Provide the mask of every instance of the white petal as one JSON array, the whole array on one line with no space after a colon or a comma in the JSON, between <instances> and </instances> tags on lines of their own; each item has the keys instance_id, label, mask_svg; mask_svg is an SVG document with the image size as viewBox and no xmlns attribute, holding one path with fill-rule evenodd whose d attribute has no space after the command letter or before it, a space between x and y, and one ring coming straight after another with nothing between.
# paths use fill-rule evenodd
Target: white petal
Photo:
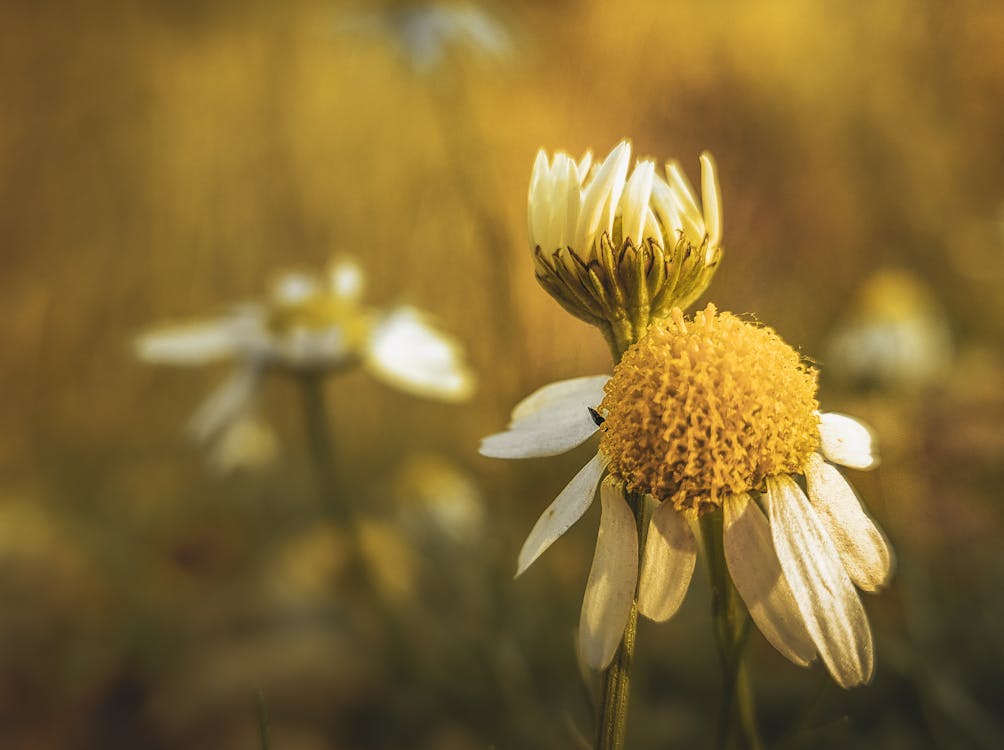
<instances>
[{"instance_id":1,"label":"white petal","mask_svg":"<svg viewBox=\"0 0 1004 750\"><path fill-rule=\"evenodd\" d=\"M651 207L646 207L641 237L645 240L652 239L659 247L664 248L664 239L661 226L659 224L655 214Z\"/></svg>"},{"instance_id":2,"label":"white petal","mask_svg":"<svg viewBox=\"0 0 1004 750\"><path fill-rule=\"evenodd\" d=\"M586 410L582 409L573 420L516 428L482 438L478 452L485 457L508 459L537 458L562 454L583 443L597 431L597 427Z\"/></svg>"},{"instance_id":3,"label":"white petal","mask_svg":"<svg viewBox=\"0 0 1004 750\"><path fill-rule=\"evenodd\" d=\"M873 649L871 632L866 615L854 587L842 565L838 552L804 493L789 476L767 478L767 491L765 495L774 546L782 569L809 632L823 661L838 684L846 688L862 684L870 680L873 670Z\"/></svg>"},{"instance_id":4,"label":"white petal","mask_svg":"<svg viewBox=\"0 0 1004 750\"><path fill-rule=\"evenodd\" d=\"M676 160L670 160L666 166L667 183L671 189L671 194L677 205L679 216L689 240L695 244L702 241L705 233L704 216L697 204L694 191L682 168Z\"/></svg>"},{"instance_id":5,"label":"white petal","mask_svg":"<svg viewBox=\"0 0 1004 750\"><path fill-rule=\"evenodd\" d=\"M547 548L582 516L591 504L595 495L596 489L608 461L598 452L573 478L537 521L523 545L519 554L516 576L521 575Z\"/></svg>"},{"instance_id":6,"label":"white petal","mask_svg":"<svg viewBox=\"0 0 1004 750\"><path fill-rule=\"evenodd\" d=\"M520 401L514 408L511 415L513 425L531 416L539 415L546 420L554 416L552 409L564 409L569 407L590 406L597 408L604 397L604 387L611 375L579 376L578 377L555 382L541 387Z\"/></svg>"},{"instance_id":7,"label":"white petal","mask_svg":"<svg viewBox=\"0 0 1004 750\"><path fill-rule=\"evenodd\" d=\"M753 620L768 642L795 665L806 666L815 658L816 650L788 584L783 575L772 541L770 527L764 514L745 492L725 498L724 506L724 550L731 577Z\"/></svg>"},{"instance_id":8,"label":"white petal","mask_svg":"<svg viewBox=\"0 0 1004 750\"><path fill-rule=\"evenodd\" d=\"M846 570L851 579L858 587L867 591L875 591L887 584L892 572L892 556L886 540L871 518L865 513L857 496L852 487L835 467L827 463L817 454L812 455L806 468L805 475L809 498L837 549Z\"/></svg>"},{"instance_id":9,"label":"white petal","mask_svg":"<svg viewBox=\"0 0 1004 750\"><path fill-rule=\"evenodd\" d=\"M610 377L605 375L576 378L558 382L542 387L515 406L507 431L483 438L479 450L482 455L498 458L528 458L555 455L566 452L588 439L598 428L587 408L597 408L603 397L603 386Z\"/></svg>"},{"instance_id":10,"label":"white petal","mask_svg":"<svg viewBox=\"0 0 1004 750\"><path fill-rule=\"evenodd\" d=\"M537 154L532 173L528 195L528 213L529 233L531 245L540 245L545 252L550 252L557 248L548 247L543 244L545 240L550 212L549 207L549 197L551 181L550 165L545 151L541 149Z\"/></svg>"},{"instance_id":11,"label":"white petal","mask_svg":"<svg viewBox=\"0 0 1004 750\"><path fill-rule=\"evenodd\" d=\"M352 258L340 257L332 261L328 269L328 275L329 285L332 293L337 299L349 302L357 301L362 295L365 284L365 276L360 266Z\"/></svg>"},{"instance_id":12,"label":"white petal","mask_svg":"<svg viewBox=\"0 0 1004 750\"><path fill-rule=\"evenodd\" d=\"M591 150L587 150L577 165L577 175L580 185L586 181L592 166L593 154Z\"/></svg>"},{"instance_id":13,"label":"white petal","mask_svg":"<svg viewBox=\"0 0 1004 750\"><path fill-rule=\"evenodd\" d=\"M676 613L690 585L696 561L697 543L686 517L669 502L664 502L653 513L649 524L639 584L638 608L641 614L657 622L666 621Z\"/></svg>"},{"instance_id":14,"label":"white petal","mask_svg":"<svg viewBox=\"0 0 1004 750\"><path fill-rule=\"evenodd\" d=\"M261 379L261 367L255 362L246 362L238 369L221 385L214 390L198 409L189 422L188 429L196 440L207 441L244 416L251 403Z\"/></svg>"},{"instance_id":15,"label":"white petal","mask_svg":"<svg viewBox=\"0 0 1004 750\"><path fill-rule=\"evenodd\" d=\"M576 234L576 249L581 253L587 252L596 234L603 231L608 231L613 221L613 215L623 189L630 159L630 143L626 140L620 142L610 153L583 191L581 208Z\"/></svg>"},{"instance_id":16,"label":"white petal","mask_svg":"<svg viewBox=\"0 0 1004 750\"><path fill-rule=\"evenodd\" d=\"M654 175L651 202L657 214L658 219L662 226L666 243L670 247L674 247L679 238L679 233L685 229L681 215L681 210L671 187L658 175Z\"/></svg>"},{"instance_id":17,"label":"white petal","mask_svg":"<svg viewBox=\"0 0 1004 750\"><path fill-rule=\"evenodd\" d=\"M137 338L134 344L135 355L139 358L149 363L188 366L199 366L222 360L233 356L239 345L239 337L230 318L223 318L219 320L160 328Z\"/></svg>"},{"instance_id":18,"label":"white petal","mask_svg":"<svg viewBox=\"0 0 1004 750\"><path fill-rule=\"evenodd\" d=\"M575 163L565 154L558 153L555 157L553 172L554 180L549 201L550 215L546 237L547 247L552 250L572 245L578 217L580 200L580 192Z\"/></svg>"},{"instance_id":19,"label":"white petal","mask_svg":"<svg viewBox=\"0 0 1004 750\"><path fill-rule=\"evenodd\" d=\"M626 185L621 202L622 210L622 234L624 238L631 238L636 246L640 246L644 238L643 232L652 190L655 167L654 161L644 160L637 164Z\"/></svg>"},{"instance_id":20,"label":"white petal","mask_svg":"<svg viewBox=\"0 0 1004 750\"><path fill-rule=\"evenodd\" d=\"M702 171L702 198L705 228L708 233L708 250L709 256L707 260L711 259L711 253L720 245L723 231L723 224L721 204L721 190L713 157L706 151L701 154L700 159Z\"/></svg>"},{"instance_id":21,"label":"white petal","mask_svg":"<svg viewBox=\"0 0 1004 750\"><path fill-rule=\"evenodd\" d=\"M872 431L862 423L848 416L837 413L820 413L820 423L821 451L828 460L854 469L869 469L874 467L878 461L874 449L874 439Z\"/></svg>"},{"instance_id":22,"label":"white petal","mask_svg":"<svg viewBox=\"0 0 1004 750\"><path fill-rule=\"evenodd\" d=\"M290 305L301 303L317 294L319 290L319 279L314 275L309 273L297 271L290 271L280 275L273 281L270 291L270 297L275 303Z\"/></svg>"},{"instance_id":23,"label":"white petal","mask_svg":"<svg viewBox=\"0 0 1004 750\"><path fill-rule=\"evenodd\" d=\"M449 401L461 401L471 397L474 387L473 373L465 366L460 346L450 337L434 328L420 312L403 306L391 312L375 326L367 345L366 363L372 373L389 384L412 394Z\"/></svg>"},{"instance_id":24,"label":"white petal","mask_svg":"<svg viewBox=\"0 0 1004 750\"><path fill-rule=\"evenodd\" d=\"M607 481L601 487L602 514L595 551L582 605L578 636L579 656L582 662L593 669L602 670L608 666L617 650L633 603L638 572L638 539L635 519L625 500L623 492L617 484Z\"/></svg>"}]
</instances>

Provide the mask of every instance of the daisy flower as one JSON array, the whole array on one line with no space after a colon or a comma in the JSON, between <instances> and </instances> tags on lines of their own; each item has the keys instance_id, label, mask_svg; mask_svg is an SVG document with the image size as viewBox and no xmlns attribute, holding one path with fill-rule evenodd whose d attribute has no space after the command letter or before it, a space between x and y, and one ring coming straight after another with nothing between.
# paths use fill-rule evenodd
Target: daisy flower
<instances>
[{"instance_id":1,"label":"daisy flower","mask_svg":"<svg viewBox=\"0 0 1004 750\"><path fill-rule=\"evenodd\" d=\"M196 367L226 360L236 363L232 375L207 398L190 421L189 430L198 441L210 447L210 462L224 470L252 461L253 457L266 458L270 453L255 414L255 397L267 372L274 371L300 376L323 376L360 364L377 379L401 390L418 396L454 402L470 397L475 379L463 360L460 345L436 328L427 315L407 305L380 311L361 304L364 279L360 267L346 258L332 262L325 277L297 272L280 275L265 300L237 306L217 319L158 328L139 337L135 343L136 356L149 363Z\"/></svg>"},{"instance_id":2,"label":"daisy flower","mask_svg":"<svg viewBox=\"0 0 1004 750\"><path fill-rule=\"evenodd\" d=\"M540 517L519 553L517 575L521 574L560 536L587 511L599 487L602 518L581 612L577 647L583 662L604 670L614 657L637 593L638 612L655 621L666 621L677 611L690 584L701 536L700 516L721 512L724 554L731 579L764 637L791 662L804 667L819 656L837 683L846 688L867 682L873 673L873 646L869 623L855 587L870 592L881 588L891 576L892 557L886 541L835 464L855 469L870 469L877 463L870 430L848 416L818 411L816 373L773 330L708 307L688 320L678 308L627 350L612 375L576 378L544 386L516 405L507 431L483 439L481 454L502 459L560 455L600 433L599 449ZM654 505L639 566L639 538L631 501Z\"/></svg>"},{"instance_id":3,"label":"daisy flower","mask_svg":"<svg viewBox=\"0 0 1004 750\"><path fill-rule=\"evenodd\" d=\"M870 276L857 294L852 306L843 317L829 341L827 360L830 364L830 372L837 378L850 385L914 393L941 381L949 371L952 358L952 335L946 317L923 279L905 270L885 269Z\"/></svg>"},{"instance_id":4,"label":"daisy flower","mask_svg":"<svg viewBox=\"0 0 1004 750\"><path fill-rule=\"evenodd\" d=\"M721 258L722 217L721 194L714 161L707 151L701 155L702 196L700 202L678 162L670 160L661 176L653 160L640 159L630 172L631 143L623 139L599 165L594 165L590 151L578 161L560 151L550 160L544 150L538 152L529 187L529 234L538 282L571 314L599 327L616 353L641 336L651 321L666 318L673 307L687 308L704 292Z\"/></svg>"}]
</instances>

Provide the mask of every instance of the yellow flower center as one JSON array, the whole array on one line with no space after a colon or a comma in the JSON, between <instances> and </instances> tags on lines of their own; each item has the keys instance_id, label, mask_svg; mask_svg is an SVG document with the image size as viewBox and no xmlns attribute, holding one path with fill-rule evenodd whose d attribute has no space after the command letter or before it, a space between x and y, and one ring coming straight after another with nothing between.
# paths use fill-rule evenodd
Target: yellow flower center
<instances>
[{"instance_id":1,"label":"yellow flower center","mask_svg":"<svg viewBox=\"0 0 1004 750\"><path fill-rule=\"evenodd\" d=\"M355 346L365 340L370 324L369 316L354 303L326 293L318 293L296 301L287 302L275 301L269 307L266 320L267 329L276 336L284 336L297 330L313 332L321 332L333 328L339 328L348 345Z\"/></svg>"},{"instance_id":2,"label":"yellow flower center","mask_svg":"<svg viewBox=\"0 0 1004 750\"><path fill-rule=\"evenodd\" d=\"M819 443L816 391L817 373L771 329L746 322L729 313L717 314L712 304L689 320L676 308L668 319L651 326L645 336L626 351L607 385L600 411L604 416L600 451L609 459L611 473L622 478L631 491L649 493L681 510L695 509L703 513L719 507L725 495L762 488L765 477L800 472Z\"/></svg>"}]
</instances>

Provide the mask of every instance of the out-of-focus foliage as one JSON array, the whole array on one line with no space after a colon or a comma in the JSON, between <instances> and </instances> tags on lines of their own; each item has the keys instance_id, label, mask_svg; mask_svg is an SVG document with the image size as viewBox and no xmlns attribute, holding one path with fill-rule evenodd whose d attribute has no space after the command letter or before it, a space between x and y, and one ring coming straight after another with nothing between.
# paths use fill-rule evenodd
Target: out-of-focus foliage
<instances>
[{"instance_id":1,"label":"out-of-focus foliage","mask_svg":"<svg viewBox=\"0 0 1004 750\"><path fill-rule=\"evenodd\" d=\"M590 695L576 671L572 635L596 524L581 523L517 584L511 579L521 538L583 457L515 465L477 457L477 438L499 428L517 397L548 381L609 368L607 348L596 332L569 316L535 285L526 237L526 184L537 148L606 152L621 136L631 137L640 156L677 157L692 171L701 148L712 150L720 167L725 219L724 260L706 297L723 309L754 313L820 364L826 405L871 420L883 442L883 467L853 479L900 554L894 589L867 602L877 634L878 671L872 687L843 694L819 670L799 671L753 640L753 670L766 737L787 747L997 747L1004 739L994 700L1004 661L1003 553L1004 419L1004 149L1004 9L990 0L882 2L571 2L480 4L461 31L441 20L420 42L443 47L414 61L416 5L324 2L13 2L0 4L0 294L3 301L0 437L0 745L13 748L247 748L258 743L255 692L263 690L274 748L567 748L591 732ZM199 316L256 293L277 268L320 267L336 252L356 256L367 274L374 304L411 303L428 310L464 343L479 378L478 395L465 406L414 400L351 372L327 382L338 486L359 513L366 577L350 564L345 530L324 517L314 489L296 384L270 381L261 404L278 437L278 457L266 471L213 477L182 433L185 415L223 371L181 373L145 367L132 359L129 343L151 321ZM709 744L719 686L705 594L698 585L672 622L640 629L630 741L640 749ZM894 378L865 383L828 374L829 341L861 320L854 296L874 273L893 267L908 273L931 297L928 312L951 338L948 368L905 389ZM482 39L503 40L485 55Z\"/></svg>"}]
</instances>

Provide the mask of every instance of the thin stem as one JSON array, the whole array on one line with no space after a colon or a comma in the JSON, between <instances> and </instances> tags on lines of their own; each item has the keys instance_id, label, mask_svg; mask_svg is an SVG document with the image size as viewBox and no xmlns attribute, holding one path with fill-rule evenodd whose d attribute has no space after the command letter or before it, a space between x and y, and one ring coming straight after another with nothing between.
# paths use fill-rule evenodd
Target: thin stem
<instances>
[{"instance_id":1,"label":"thin stem","mask_svg":"<svg viewBox=\"0 0 1004 750\"><path fill-rule=\"evenodd\" d=\"M270 750L271 746L269 725L263 689L259 688L256 692L256 713L257 717L261 750Z\"/></svg>"},{"instance_id":2,"label":"thin stem","mask_svg":"<svg viewBox=\"0 0 1004 750\"><path fill-rule=\"evenodd\" d=\"M354 582L362 590L378 594L381 590L378 580L366 558L360 522L343 493L339 492L333 457L334 440L329 422L324 389L324 376L306 374L299 377L307 436L323 511L330 520L338 524L344 533L348 559L344 576L345 580ZM399 628L393 612L383 597L377 596L375 602L379 613L383 619L390 637L396 642L407 643L403 632Z\"/></svg>"},{"instance_id":3,"label":"thin stem","mask_svg":"<svg viewBox=\"0 0 1004 750\"><path fill-rule=\"evenodd\" d=\"M717 746L723 750L760 750L762 745L757 731L752 691L743 655L749 630L749 617L728 573L723 546L722 514L721 510L701 516L701 526L712 591L712 616L717 644L721 661L723 697L720 716Z\"/></svg>"},{"instance_id":4,"label":"thin stem","mask_svg":"<svg viewBox=\"0 0 1004 750\"><path fill-rule=\"evenodd\" d=\"M635 599L618 649L611 664L604 673L602 691L597 719L596 750L620 750L625 747L627 717L630 694L630 674L634 656L638 617L636 584ZM648 514L644 497L638 494L628 493L626 497L635 517L639 541L639 570L644 549L648 520Z\"/></svg>"},{"instance_id":5,"label":"thin stem","mask_svg":"<svg viewBox=\"0 0 1004 750\"><path fill-rule=\"evenodd\" d=\"M319 493L325 512L348 529L351 519L347 507L338 494L334 462L334 441L328 420L323 376L306 374L299 378L306 432Z\"/></svg>"}]
</instances>

